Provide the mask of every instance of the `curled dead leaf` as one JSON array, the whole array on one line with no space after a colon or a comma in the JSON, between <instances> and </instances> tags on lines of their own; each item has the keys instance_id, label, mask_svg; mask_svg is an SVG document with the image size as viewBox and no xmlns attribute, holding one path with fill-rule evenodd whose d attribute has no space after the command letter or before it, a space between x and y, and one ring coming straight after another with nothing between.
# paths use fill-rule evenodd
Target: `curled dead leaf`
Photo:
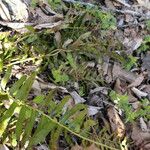
<instances>
[{"instance_id":1,"label":"curled dead leaf","mask_svg":"<svg viewBox=\"0 0 150 150\"><path fill-rule=\"evenodd\" d=\"M115 133L118 138L123 138L123 137L125 134L125 127L117 112L114 107L109 107L107 110L107 114L109 118L110 123L112 131Z\"/></svg>"}]
</instances>

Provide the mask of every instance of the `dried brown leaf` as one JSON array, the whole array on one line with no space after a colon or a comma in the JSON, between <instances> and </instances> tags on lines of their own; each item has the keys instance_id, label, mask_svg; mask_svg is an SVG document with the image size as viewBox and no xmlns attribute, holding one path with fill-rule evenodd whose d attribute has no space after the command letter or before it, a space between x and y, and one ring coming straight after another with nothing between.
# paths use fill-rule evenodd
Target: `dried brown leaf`
<instances>
[{"instance_id":1,"label":"dried brown leaf","mask_svg":"<svg viewBox=\"0 0 150 150\"><path fill-rule=\"evenodd\" d=\"M94 144L93 144L88 147L84 149L86 150L101 150Z\"/></svg>"},{"instance_id":2,"label":"dried brown leaf","mask_svg":"<svg viewBox=\"0 0 150 150\"><path fill-rule=\"evenodd\" d=\"M146 97L148 94L142 91L141 91L138 89L134 87L132 88L131 89L138 98Z\"/></svg>"},{"instance_id":3,"label":"dried brown leaf","mask_svg":"<svg viewBox=\"0 0 150 150\"><path fill-rule=\"evenodd\" d=\"M54 38L55 38L58 49L59 48L61 44L61 34L58 30L55 34Z\"/></svg>"},{"instance_id":4,"label":"dried brown leaf","mask_svg":"<svg viewBox=\"0 0 150 150\"><path fill-rule=\"evenodd\" d=\"M150 139L150 132L144 132L135 124L133 127L131 137L137 147L141 150L150 150L146 148L149 147Z\"/></svg>"},{"instance_id":5,"label":"dried brown leaf","mask_svg":"<svg viewBox=\"0 0 150 150\"><path fill-rule=\"evenodd\" d=\"M124 94L127 88L127 84L123 81L122 81L118 78L117 77L114 87L114 91L115 91L119 94Z\"/></svg>"},{"instance_id":6,"label":"dried brown leaf","mask_svg":"<svg viewBox=\"0 0 150 150\"><path fill-rule=\"evenodd\" d=\"M109 119L112 131L115 133L118 138L123 138L123 137L125 133L125 127L117 112L114 107L109 107L107 110L107 112Z\"/></svg>"},{"instance_id":7,"label":"dried brown leaf","mask_svg":"<svg viewBox=\"0 0 150 150\"><path fill-rule=\"evenodd\" d=\"M142 74L134 80L129 86L128 84L128 88L135 87L139 86L142 82L143 82L144 78L143 74Z\"/></svg>"},{"instance_id":8,"label":"dried brown leaf","mask_svg":"<svg viewBox=\"0 0 150 150\"><path fill-rule=\"evenodd\" d=\"M72 150L83 150L85 149L81 146L77 144L70 149Z\"/></svg>"},{"instance_id":9,"label":"dried brown leaf","mask_svg":"<svg viewBox=\"0 0 150 150\"><path fill-rule=\"evenodd\" d=\"M112 70L113 80L116 80L116 78L119 78L128 82L131 83L135 80L136 77L137 79L137 75L129 71L127 71L121 68L121 66L115 63Z\"/></svg>"}]
</instances>

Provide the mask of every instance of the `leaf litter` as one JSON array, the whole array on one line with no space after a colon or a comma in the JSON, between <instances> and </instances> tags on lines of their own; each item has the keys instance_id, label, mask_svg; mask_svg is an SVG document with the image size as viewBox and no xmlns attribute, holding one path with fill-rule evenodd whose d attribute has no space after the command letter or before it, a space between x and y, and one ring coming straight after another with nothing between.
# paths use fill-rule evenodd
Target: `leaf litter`
<instances>
[{"instance_id":1,"label":"leaf litter","mask_svg":"<svg viewBox=\"0 0 150 150\"><path fill-rule=\"evenodd\" d=\"M101 112L105 118L109 123L114 140L116 137L122 140L127 136L130 140L132 139L134 144L130 144L132 148L146 150L150 149L150 132L149 121L150 90L149 82L150 72L150 66L149 41L144 41L145 35L149 35L150 28L146 23L150 18L150 14L149 1L145 0L129 1L118 0L114 1L105 0L101 3L92 1L80 1L64 0L62 4L72 5L76 4L93 7L96 5L104 11L112 12L117 21L117 28L112 32L108 30L109 34L117 38L123 46L123 52L119 50L119 46L115 50L117 54L122 55L126 61L122 63L115 59L118 55L113 56L113 54L109 55L112 51L109 49L113 49L113 44L107 48L111 51L104 56L103 57L103 62L99 60L95 62L91 53L86 54L88 59L91 54L91 58L85 68L82 59L86 60L81 54L79 58L74 54L68 54L68 61L66 64L56 56L52 59L57 63L51 66L49 64L50 69L46 71L52 74L57 72L59 80L57 80L51 75L47 77L53 78L48 81L46 74L44 75L39 74L32 87L33 91L32 95L40 95L43 91L46 92L50 89L58 89L58 96L62 96L69 93L72 98L70 104L64 107L73 107L78 103L83 103L88 105L88 115L93 117L94 119L98 120ZM60 49L61 55L65 60L66 54L61 49L73 48L76 49L83 48L85 42L90 42L89 37L93 36L91 31L86 32L74 39L73 35L69 35L68 38L63 41L65 36L61 30L61 29L65 30L70 22L73 24L74 18L79 12L71 12L65 15L59 10L53 10L48 3L38 3L37 8L29 10L28 3L24 3L20 0L16 7L12 7L13 1L6 1L9 5L7 8L3 1L0 4L0 18L1 16L0 24L3 31L8 27L22 33L27 33L27 31L32 29L26 28L28 25L33 27L33 30L38 30L42 32L45 28L55 34L54 39L58 49ZM34 71L37 66L31 67L35 64L29 61L24 64L18 63L18 69L16 66L16 71L20 73L21 72L28 75L32 70ZM72 80L73 76L79 84L83 76L85 81L76 88L73 84L74 80ZM71 148L73 150L84 149L82 146L77 144ZM85 148L87 149L99 149L93 144ZM110 92L115 91L115 101L111 101L114 95L110 96ZM108 33L102 31L100 36L103 36ZM99 74L103 81L101 82L97 78ZM13 70L15 73L12 75L17 78L18 74ZM68 75L72 74L72 78L69 78L70 83L68 81ZM65 20L65 17L70 17L71 20ZM73 69L69 70L68 63ZM11 11L14 13L10 13L10 8L15 8ZM59 69L58 66L62 63L64 63ZM90 17L86 20L92 22ZM88 72L83 73L87 67ZM56 66L57 70L51 71ZM22 5L24 7L18 7L18 5ZM82 66L81 70L76 70ZM147 98L148 104L145 103ZM1 47L3 47L2 39ZM63 109L67 112L67 108ZM128 143L128 147L130 150L130 146ZM39 145L36 149L40 149ZM74 37L77 33L75 31ZM66 72L69 74L62 74ZM129 120L127 122L127 115ZM65 11L68 9L66 6ZM65 84L67 81L69 84ZM80 21L84 18L83 16ZM89 78L91 76L94 78Z\"/></svg>"}]
</instances>

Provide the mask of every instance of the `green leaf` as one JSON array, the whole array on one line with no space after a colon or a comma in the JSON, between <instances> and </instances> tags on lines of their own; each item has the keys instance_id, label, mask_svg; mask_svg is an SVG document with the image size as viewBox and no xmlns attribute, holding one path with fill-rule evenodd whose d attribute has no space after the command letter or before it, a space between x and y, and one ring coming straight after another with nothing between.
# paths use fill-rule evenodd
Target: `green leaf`
<instances>
[{"instance_id":1,"label":"green leaf","mask_svg":"<svg viewBox=\"0 0 150 150\"><path fill-rule=\"evenodd\" d=\"M79 111L83 109L86 109L86 106L82 104L78 104L76 105L70 110L65 113L60 120L60 123L66 124L66 122L70 116L74 115L77 111Z\"/></svg>"},{"instance_id":2,"label":"green leaf","mask_svg":"<svg viewBox=\"0 0 150 150\"><path fill-rule=\"evenodd\" d=\"M4 91L6 86L6 85L9 80L11 76L11 74L12 66L8 67L8 68L5 75L2 79L1 82L1 86Z\"/></svg>"},{"instance_id":3,"label":"green leaf","mask_svg":"<svg viewBox=\"0 0 150 150\"><path fill-rule=\"evenodd\" d=\"M2 72L3 66L3 61L0 57L0 72Z\"/></svg>"},{"instance_id":4,"label":"green leaf","mask_svg":"<svg viewBox=\"0 0 150 150\"><path fill-rule=\"evenodd\" d=\"M79 37L78 41L79 39L82 40L83 40L87 38L91 35L91 32L87 32L83 34Z\"/></svg>"},{"instance_id":5,"label":"green leaf","mask_svg":"<svg viewBox=\"0 0 150 150\"><path fill-rule=\"evenodd\" d=\"M33 102L37 104L41 104L44 103L45 96L43 95L40 95L36 96L33 100Z\"/></svg>"},{"instance_id":6,"label":"green leaf","mask_svg":"<svg viewBox=\"0 0 150 150\"><path fill-rule=\"evenodd\" d=\"M51 135L50 144L50 149L54 150L58 149L58 144L57 143L63 129L61 127L57 127L56 129L52 131Z\"/></svg>"},{"instance_id":7,"label":"green leaf","mask_svg":"<svg viewBox=\"0 0 150 150\"><path fill-rule=\"evenodd\" d=\"M16 108L18 105L18 104L14 102L15 103L12 103L10 107L4 114L1 118L0 121L0 138L4 132L5 131L9 121L14 113Z\"/></svg>"},{"instance_id":8,"label":"green leaf","mask_svg":"<svg viewBox=\"0 0 150 150\"><path fill-rule=\"evenodd\" d=\"M92 120L93 119L89 119L84 122L84 126L81 132L80 133L82 136L87 137L88 137L90 132L92 126L94 129L93 125L94 127L98 122L98 120L96 124L96 121Z\"/></svg>"},{"instance_id":9,"label":"green leaf","mask_svg":"<svg viewBox=\"0 0 150 150\"><path fill-rule=\"evenodd\" d=\"M67 59L69 62L69 63L74 70L78 69L77 68L77 65L71 53L67 53Z\"/></svg>"},{"instance_id":10,"label":"green leaf","mask_svg":"<svg viewBox=\"0 0 150 150\"><path fill-rule=\"evenodd\" d=\"M47 96L46 95L44 106L48 107L48 113L54 112L53 111L56 107L57 106L55 102L53 101L54 95L55 97L56 90L51 90Z\"/></svg>"},{"instance_id":11,"label":"green leaf","mask_svg":"<svg viewBox=\"0 0 150 150\"><path fill-rule=\"evenodd\" d=\"M6 100L7 99L8 100L9 99L9 95L6 93L0 91L0 101Z\"/></svg>"},{"instance_id":12,"label":"green leaf","mask_svg":"<svg viewBox=\"0 0 150 150\"><path fill-rule=\"evenodd\" d=\"M65 96L57 106L54 112L55 116L60 115L62 112L64 105L68 102L71 97L69 96Z\"/></svg>"},{"instance_id":13,"label":"green leaf","mask_svg":"<svg viewBox=\"0 0 150 150\"><path fill-rule=\"evenodd\" d=\"M32 85L35 79L36 73L31 73L33 74L29 77L28 78L25 82L21 87L19 91L18 89L18 91L15 98L20 100L23 101L21 100L26 100L30 91L32 87Z\"/></svg>"},{"instance_id":14,"label":"green leaf","mask_svg":"<svg viewBox=\"0 0 150 150\"><path fill-rule=\"evenodd\" d=\"M54 78L55 78L55 82L63 82L63 83L69 80L69 76L66 74L60 71L62 70L58 69L59 70L52 69L52 73Z\"/></svg>"},{"instance_id":15,"label":"green leaf","mask_svg":"<svg viewBox=\"0 0 150 150\"><path fill-rule=\"evenodd\" d=\"M16 125L16 137L18 141L20 138L20 136L23 131L24 126L24 122L27 118L28 117L30 116L26 116L27 111L29 111L29 110L26 106L22 106L21 110L20 111L18 119Z\"/></svg>"},{"instance_id":16,"label":"green leaf","mask_svg":"<svg viewBox=\"0 0 150 150\"><path fill-rule=\"evenodd\" d=\"M27 120L25 130L23 136L23 140L22 138L21 145L25 146L24 145L27 140L30 140L31 133L35 123L35 120L38 114L38 112L34 110L31 110L31 115L29 119Z\"/></svg>"},{"instance_id":17,"label":"green leaf","mask_svg":"<svg viewBox=\"0 0 150 150\"><path fill-rule=\"evenodd\" d=\"M79 131L80 133L80 129L83 122L87 114L87 110L85 108L84 110L79 112L72 122L69 123L69 128L73 129L74 131L78 133Z\"/></svg>"},{"instance_id":18,"label":"green leaf","mask_svg":"<svg viewBox=\"0 0 150 150\"><path fill-rule=\"evenodd\" d=\"M42 116L42 117L34 134L31 138L29 144L29 148L32 146L37 144L45 140L45 138L51 130L55 128L56 124L52 123L50 119L49 120L46 116Z\"/></svg>"},{"instance_id":19,"label":"green leaf","mask_svg":"<svg viewBox=\"0 0 150 150\"><path fill-rule=\"evenodd\" d=\"M25 75L21 77L18 81L14 83L12 87L10 88L9 93L14 96L18 93L17 92L19 89L23 84L27 77Z\"/></svg>"}]
</instances>

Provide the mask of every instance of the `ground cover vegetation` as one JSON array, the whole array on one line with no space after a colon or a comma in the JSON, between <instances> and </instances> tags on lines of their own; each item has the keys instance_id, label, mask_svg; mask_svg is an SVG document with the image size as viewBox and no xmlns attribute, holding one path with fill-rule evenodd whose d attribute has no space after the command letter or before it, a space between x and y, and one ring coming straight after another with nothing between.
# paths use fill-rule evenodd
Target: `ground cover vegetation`
<instances>
[{"instance_id":1,"label":"ground cover vegetation","mask_svg":"<svg viewBox=\"0 0 150 150\"><path fill-rule=\"evenodd\" d=\"M150 37L146 36L142 43L138 48L136 53L132 55L125 52L126 48L114 35L117 28L117 20L114 13L102 10L96 5L84 5L80 3L70 3L59 1L48 1L53 10L63 15L62 23L58 26L50 29L36 29L32 26L26 26L27 32L21 34L15 31L11 31L6 27L0 35L0 72L1 76L0 91L0 143L12 149L37 149L42 145L51 150L58 149L104 149L121 150L134 149L136 146L131 139L129 134L131 129L126 127L136 125L138 121L149 122L150 116L150 108L148 95L141 91L136 92L136 88L143 82L148 82L147 75L140 75L135 77L130 70L141 67L141 58L137 57L146 54L149 48ZM113 70L112 65L122 69L116 70L112 73L113 79L110 80L108 70L105 74L105 68ZM32 1L31 5L34 9L38 5L37 1ZM132 105L138 98L138 105ZM122 78L127 78L126 82L122 81ZM149 24L146 22L148 30ZM135 101L130 102L133 98ZM90 109L92 105L93 110ZM130 90L132 87L132 93Z\"/></svg>"}]
</instances>

